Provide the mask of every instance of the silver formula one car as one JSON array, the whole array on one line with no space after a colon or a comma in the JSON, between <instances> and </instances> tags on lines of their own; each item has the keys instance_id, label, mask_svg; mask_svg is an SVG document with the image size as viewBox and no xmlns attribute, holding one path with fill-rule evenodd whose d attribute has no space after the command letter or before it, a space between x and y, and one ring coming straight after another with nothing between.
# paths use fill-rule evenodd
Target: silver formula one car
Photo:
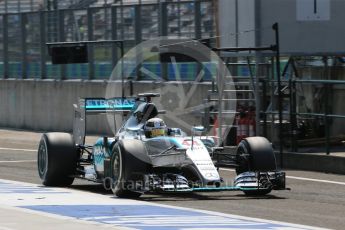
<instances>
[{"instance_id":1,"label":"silver formula one car","mask_svg":"<svg viewBox=\"0 0 345 230\"><path fill-rule=\"evenodd\" d=\"M223 181L218 172L218 163L210 157L224 152L224 148L217 146L211 137L203 136L197 136L193 133L202 131L202 127L194 127L192 135L188 137L180 128L167 128L167 132L162 135L148 138L144 131L144 127L148 120L156 117L161 113L150 99L160 95L154 94L141 94L137 98L87 99L81 99L79 105L75 105L75 118L73 135L66 133L46 133L42 135L38 150L38 172L43 184L47 186L70 186L76 177L104 184L108 188L118 197L138 197L146 192L201 192L241 190L247 195L263 195L275 190L285 189L285 173L277 170L275 158L271 144L264 137L252 137L244 139L237 147L235 153L227 154L228 163L234 166L238 175L231 186L224 186ZM86 118L88 114L106 113L104 112L127 113L125 122L114 137L100 137L93 146L85 145L85 130Z\"/></svg>"}]
</instances>

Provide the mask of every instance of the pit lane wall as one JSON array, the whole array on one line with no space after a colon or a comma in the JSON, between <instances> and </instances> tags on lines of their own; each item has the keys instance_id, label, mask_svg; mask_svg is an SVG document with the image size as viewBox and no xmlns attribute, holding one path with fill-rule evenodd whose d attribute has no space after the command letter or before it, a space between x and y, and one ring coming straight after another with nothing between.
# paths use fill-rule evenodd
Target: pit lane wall
<instances>
[{"instance_id":1,"label":"pit lane wall","mask_svg":"<svg viewBox=\"0 0 345 230\"><path fill-rule=\"evenodd\" d=\"M1 79L0 84L0 127L10 128L25 129L37 131L56 131L71 132L73 128L73 119L74 115L73 104L78 102L78 98L91 97L105 97L107 81L99 80L94 80L90 81L84 80L67 80L63 81L51 80L39 80L29 79L25 80L13 79ZM87 116L87 128L89 133L96 134L110 134L111 130L109 126L105 115ZM163 87L163 83L156 82L135 82L133 85L134 95L144 92L156 91ZM198 86L193 94L193 98L189 102L189 106L198 105L206 98L205 94L211 86L211 83L198 83ZM170 85L175 90L182 85L186 89L190 88L193 84L188 82L180 83L164 83L164 87L166 90L166 85ZM200 124L202 117L197 117L193 120L188 121L191 124ZM162 96L160 103L162 105L174 104L169 96L170 103L166 102ZM129 82L126 83L125 95L129 96ZM114 82L113 84L120 86L122 82ZM117 96L121 95L120 91ZM170 108L162 108L167 110ZM169 123L169 125L177 125Z\"/></svg>"}]
</instances>

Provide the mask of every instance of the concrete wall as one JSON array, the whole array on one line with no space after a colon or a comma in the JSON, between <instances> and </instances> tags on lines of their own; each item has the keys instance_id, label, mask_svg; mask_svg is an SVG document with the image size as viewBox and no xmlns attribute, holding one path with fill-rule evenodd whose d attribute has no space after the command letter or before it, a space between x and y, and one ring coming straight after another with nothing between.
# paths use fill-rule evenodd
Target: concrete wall
<instances>
[{"instance_id":1,"label":"concrete wall","mask_svg":"<svg viewBox=\"0 0 345 230\"><path fill-rule=\"evenodd\" d=\"M345 157L339 156L335 156L322 154L298 153L285 153L283 157L284 169L304 170L311 171L315 171L327 173L345 174ZM276 159L280 159L280 155L276 153ZM277 160L278 165L280 168L280 160Z\"/></svg>"},{"instance_id":2,"label":"concrete wall","mask_svg":"<svg viewBox=\"0 0 345 230\"><path fill-rule=\"evenodd\" d=\"M106 97L107 81L101 81L68 80L64 81L46 80L16 80L0 80L0 127L5 127L23 129L46 131L72 131L73 117L73 103L77 103L78 98L93 97ZM154 100L159 108L169 111L173 111L177 109L182 101L187 99L186 95L192 87L194 83L185 82L183 83L169 83L142 82L138 83L134 83L134 96L141 92L159 92L165 96ZM107 122L106 116L99 116L88 116L87 128L90 133L102 134L111 132ZM195 91L186 103L187 108L203 103L203 99L207 98L207 90L211 89L211 83L198 83ZM201 123L201 119L200 115L182 115L183 120L190 125L197 125ZM175 126L179 119L170 118L169 126ZM121 83L119 82L112 82L114 89L120 89ZM129 97L129 87L127 82L126 87L125 95ZM117 90L114 96L122 95L120 90Z\"/></svg>"},{"instance_id":3,"label":"concrete wall","mask_svg":"<svg viewBox=\"0 0 345 230\"><path fill-rule=\"evenodd\" d=\"M0 126L7 127L35 130L52 131L72 131L73 103L77 102L78 97L85 97L89 96L98 97L104 97L104 93L106 84L103 82L93 82L93 85L86 81L68 81L40 80L0 80L0 103L1 107L0 114ZM101 125L96 121L95 126Z\"/></svg>"},{"instance_id":4,"label":"concrete wall","mask_svg":"<svg viewBox=\"0 0 345 230\"><path fill-rule=\"evenodd\" d=\"M245 47L251 47L255 45L255 0L219 0L219 9L218 14L220 42L220 47L238 47L236 46ZM249 31L244 33L243 31Z\"/></svg>"},{"instance_id":5,"label":"concrete wall","mask_svg":"<svg viewBox=\"0 0 345 230\"><path fill-rule=\"evenodd\" d=\"M261 45L274 43L274 34L268 29L273 23L278 22L280 27L280 38L282 53L345 53L345 44L343 41L345 37L345 32L342 28L345 20L345 14L342 12L345 6L345 2L340 0L317 0L314 14L314 1L298 0L261 0L260 12L261 24L261 28L266 30L260 30L261 34Z\"/></svg>"},{"instance_id":6,"label":"concrete wall","mask_svg":"<svg viewBox=\"0 0 345 230\"><path fill-rule=\"evenodd\" d=\"M237 23L236 11L237 9L236 0L219 0L218 3L219 4L218 11L218 24L220 47L233 47L237 45L237 36L234 35L237 33Z\"/></svg>"},{"instance_id":7,"label":"concrete wall","mask_svg":"<svg viewBox=\"0 0 345 230\"><path fill-rule=\"evenodd\" d=\"M345 14L342 12L345 7L345 1L339 0L235 0L219 0L219 32L221 36L221 46L266 46L276 43L272 26L275 22L279 22L280 32L280 41L281 53L286 54L313 54L320 53L345 54L345 43L343 42L345 37L345 30L343 30L343 24L345 20Z\"/></svg>"}]
</instances>

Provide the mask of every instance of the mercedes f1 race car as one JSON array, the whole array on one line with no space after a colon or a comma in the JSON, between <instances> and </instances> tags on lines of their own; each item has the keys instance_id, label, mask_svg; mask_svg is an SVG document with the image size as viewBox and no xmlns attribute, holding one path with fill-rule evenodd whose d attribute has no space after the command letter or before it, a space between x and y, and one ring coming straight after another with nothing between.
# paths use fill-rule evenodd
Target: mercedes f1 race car
<instances>
[{"instance_id":1,"label":"mercedes f1 race car","mask_svg":"<svg viewBox=\"0 0 345 230\"><path fill-rule=\"evenodd\" d=\"M195 134L202 131L203 127L193 127L193 133L189 136L179 128L167 128L167 132L162 135L151 137L145 136L144 127L148 120L155 118L161 113L151 99L159 94L149 93L139 95L135 98L118 98L106 99L96 98L80 99L79 104L75 106L73 135L68 133L47 133L43 134L39 144L38 153L38 172L43 184L47 186L68 186L72 184L75 178L79 178L99 183L103 183L105 187L111 189L116 196L121 197L133 198L138 197L146 192L177 192L243 191L247 195L262 195L267 194L274 190L285 190L285 173L277 170L276 162L272 147L268 140L262 137L250 137L241 141L234 153L227 154L227 158L236 169L237 175L232 186L224 186L218 171L219 162L215 162L211 157L224 152L224 148L217 145L211 137L198 135ZM100 137L93 146L85 145L86 118L88 114L98 114L107 112L126 114L126 118L114 137Z\"/></svg>"}]
</instances>

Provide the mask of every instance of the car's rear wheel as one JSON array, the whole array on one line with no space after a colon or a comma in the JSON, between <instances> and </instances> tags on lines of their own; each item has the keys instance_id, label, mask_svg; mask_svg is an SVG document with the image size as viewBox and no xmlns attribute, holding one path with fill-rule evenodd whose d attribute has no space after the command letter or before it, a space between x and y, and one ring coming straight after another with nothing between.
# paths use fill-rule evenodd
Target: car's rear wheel
<instances>
[{"instance_id":1,"label":"car's rear wheel","mask_svg":"<svg viewBox=\"0 0 345 230\"><path fill-rule=\"evenodd\" d=\"M65 133L47 133L42 135L39 145L38 152L37 162L38 166L38 173L41 179L43 184L47 186L68 186L72 184L74 180L74 176L76 168L78 155L77 151L72 135Z\"/></svg>"},{"instance_id":2,"label":"car's rear wheel","mask_svg":"<svg viewBox=\"0 0 345 230\"><path fill-rule=\"evenodd\" d=\"M138 185L143 185L143 176L147 173L149 165L145 160L146 159L146 151L142 142L137 140L120 140L114 146L113 150L111 163L112 167L112 190L115 195L121 198L138 198L143 194L139 190Z\"/></svg>"},{"instance_id":3,"label":"car's rear wheel","mask_svg":"<svg viewBox=\"0 0 345 230\"><path fill-rule=\"evenodd\" d=\"M275 157L271 143L264 137L250 137L243 140L239 143L236 156L237 158L237 163L236 172L238 175L245 172L265 172L276 171L277 167ZM271 192L272 189L270 187L266 189L256 190L250 190L242 191L247 195L251 195L249 196L258 195L265 195Z\"/></svg>"}]
</instances>

